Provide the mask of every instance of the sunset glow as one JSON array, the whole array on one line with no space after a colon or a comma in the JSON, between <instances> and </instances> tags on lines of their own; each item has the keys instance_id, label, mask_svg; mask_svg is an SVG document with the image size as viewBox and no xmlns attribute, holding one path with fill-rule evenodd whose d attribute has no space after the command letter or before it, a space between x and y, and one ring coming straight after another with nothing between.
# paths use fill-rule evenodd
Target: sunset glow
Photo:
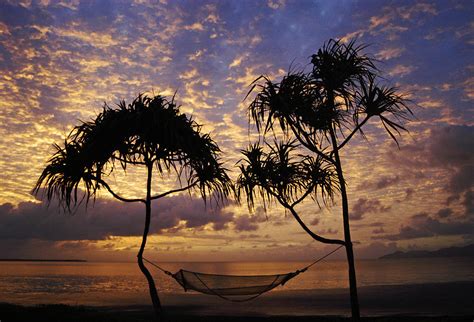
<instances>
[{"instance_id":1,"label":"sunset glow","mask_svg":"<svg viewBox=\"0 0 474 322\"><path fill-rule=\"evenodd\" d=\"M87 210L82 205L72 214L62 213L52 204L34 197L31 192L53 150L52 143L61 144L71 129L81 121L89 121L102 111L103 103L113 106L123 99L128 103L142 91L175 98L184 113L191 115L218 144L230 176L235 179L238 174L235 164L241 157L240 150L245 148L259 136L256 129L248 124L247 107L252 96L244 100L252 82L263 73L277 82L290 69L308 68L309 58L328 38L353 39L370 46L363 50L378 60L378 66L390 84L407 94L416 117L405 125L411 134L400 137L400 150L379 124L373 123L365 127L366 140L358 133L344 151L342 157L348 188L353 240L357 259L377 257L398 250L433 249L470 244L474 238L473 193L474 114L473 5L472 1L403 1L381 5L379 1L196 1L25 1L0 2L0 222L0 258L83 258L101 261L134 261L140 244L144 221L143 204L122 204L103 191ZM225 206L207 205L196 194L178 194L153 202L151 233L146 252L148 257L162 261L234 261L309 260L334 248L315 243L278 204L250 212L247 205L230 200ZM343 238L340 204L320 209L309 199L298 207L304 221L317 232L330 238ZM129 168L126 174L116 171L109 179L113 187L127 197L144 197L146 177L144 169ZM161 192L178 184L173 176L155 177L154 192Z\"/></svg>"}]
</instances>

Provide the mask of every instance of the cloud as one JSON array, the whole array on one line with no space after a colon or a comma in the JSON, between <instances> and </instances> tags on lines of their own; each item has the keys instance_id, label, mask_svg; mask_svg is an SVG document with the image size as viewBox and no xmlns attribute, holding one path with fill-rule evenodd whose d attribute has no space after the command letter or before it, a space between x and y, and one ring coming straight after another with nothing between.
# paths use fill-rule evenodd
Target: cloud
<instances>
[{"instance_id":1,"label":"cloud","mask_svg":"<svg viewBox=\"0 0 474 322\"><path fill-rule=\"evenodd\" d=\"M463 205L465 210L464 214L467 216L474 216L474 192L471 190L469 190L465 192L463 197L462 204Z\"/></svg>"},{"instance_id":2,"label":"cloud","mask_svg":"<svg viewBox=\"0 0 474 322\"><path fill-rule=\"evenodd\" d=\"M371 16L368 20L370 22L368 26L346 35L342 38L346 40L351 36L361 37L367 33L374 36L381 34L385 36L389 41L399 38L399 34L408 31L410 28L406 25L415 23L419 24L428 18L434 15L437 15L437 10L433 4L418 3L410 6L395 6L397 7L386 6L381 9L381 13ZM398 57L399 54L396 50L391 53L389 48L385 53L379 52L379 56L376 58L387 60L393 58L392 55Z\"/></svg>"},{"instance_id":3,"label":"cloud","mask_svg":"<svg viewBox=\"0 0 474 322\"><path fill-rule=\"evenodd\" d=\"M181 78L185 80L190 80L194 78L199 77L199 73L197 69L195 68L188 70L183 73L178 77Z\"/></svg>"},{"instance_id":4,"label":"cloud","mask_svg":"<svg viewBox=\"0 0 474 322\"><path fill-rule=\"evenodd\" d=\"M245 57L245 56L246 55L237 57L230 63L228 67L231 68L240 66L242 61Z\"/></svg>"},{"instance_id":5,"label":"cloud","mask_svg":"<svg viewBox=\"0 0 474 322\"><path fill-rule=\"evenodd\" d=\"M206 50L204 49L202 50L198 50L191 54L187 55L187 56L190 61L197 61L201 60L206 52Z\"/></svg>"},{"instance_id":6,"label":"cloud","mask_svg":"<svg viewBox=\"0 0 474 322\"><path fill-rule=\"evenodd\" d=\"M341 37L340 38L341 42L346 43L354 39L358 39L363 37L365 33L365 30L361 29L353 32L350 32Z\"/></svg>"},{"instance_id":7,"label":"cloud","mask_svg":"<svg viewBox=\"0 0 474 322\"><path fill-rule=\"evenodd\" d=\"M0 35L11 35L11 34L7 25L2 22L0 22Z\"/></svg>"},{"instance_id":8,"label":"cloud","mask_svg":"<svg viewBox=\"0 0 474 322\"><path fill-rule=\"evenodd\" d=\"M372 16L370 19L370 24L369 29L373 30L377 28L384 29L391 26L393 27L392 22L400 18L403 20L413 20L417 15L421 14L425 16L433 15L437 15L436 7L432 4L424 3L417 3L410 6L398 6L395 8L388 6L384 7L382 11L385 13L377 16Z\"/></svg>"},{"instance_id":9,"label":"cloud","mask_svg":"<svg viewBox=\"0 0 474 322\"><path fill-rule=\"evenodd\" d=\"M404 147L405 153L397 154L402 158L395 160L397 156L392 154L393 160L397 165L399 169L406 167L404 171L410 172L412 168L421 171L431 171L430 177L445 177L446 181L442 189L447 192L446 205L451 206L441 208L432 215L424 211L410 217L408 221L400 226L397 233L374 236L373 239L382 239L394 241L399 240L406 240L439 236L472 236L474 231L474 221L472 217L474 207L473 203L474 163L474 152L472 148L474 144L474 127L467 125L452 125L444 127L432 129L426 138L415 144ZM460 212L456 207L461 207L465 210ZM412 197L412 191L406 195Z\"/></svg>"},{"instance_id":10,"label":"cloud","mask_svg":"<svg viewBox=\"0 0 474 322\"><path fill-rule=\"evenodd\" d=\"M401 55L405 50L405 48L401 47L396 47L392 48L389 48L383 49L377 53L375 55L377 59L384 60L389 60L391 59L400 57Z\"/></svg>"},{"instance_id":11,"label":"cloud","mask_svg":"<svg viewBox=\"0 0 474 322\"><path fill-rule=\"evenodd\" d=\"M385 233L385 231L383 227L379 227L381 228L376 228L372 230L372 233L375 234L380 234Z\"/></svg>"},{"instance_id":12,"label":"cloud","mask_svg":"<svg viewBox=\"0 0 474 322\"><path fill-rule=\"evenodd\" d=\"M142 204L121 203L115 200L97 199L93 207L86 209L81 205L74 214L61 214L52 204L49 208L43 203L23 202L16 207L8 203L0 205L0 239L36 239L57 241L62 240L102 240L112 236L142 236L144 221L144 208ZM162 198L152 204L152 218L150 234L169 229L202 228L208 224L213 230L221 230L227 228L229 223L233 222L235 216L224 208L206 206L202 200L192 198L186 194L172 197Z\"/></svg>"},{"instance_id":13,"label":"cloud","mask_svg":"<svg viewBox=\"0 0 474 322\"><path fill-rule=\"evenodd\" d=\"M372 30L380 26L386 25L387 23L393 19L393 15L391 14L384 14L386 15L376 16L372 16L370 19L370 24L369 29L373 29Z\"/></svg>"},{"instance_id":14,"label":"cloud","mask_svg":"<svg viewBox=\"0 0 474 322\"><path fill-rule=\"evenodd\" d=\"M77 26L73 26L72 28L56 28L54 31L57 36L66 38L66 41L77 41L81 44L78 45L90 45L96 48L104 48L114 46L119 43L112 35L108 33L96 32L89 32L77 29Z\"/></svg>"},{"instance_id":15,"label":"cloud","mask_svg":"<svg viewBox=\"0 0 474 322\"><path fill-rule=\"evenodd\" d=\"M286 0L268 0L267 2L267 6L275 10L284 8L286 4Z\"/></svg>"},{"instance_id":16,"label":"cloud","mask_svg":"<svg viewBox=\"0 0 474 322\"><path fill-rule=\"evenodd\" d=\"M426 108L439 108L444 106L445 105L442 101L438 100L428 99L429 100L422 101L417 104L420 106Z\"/></svg>"},{"instance_id":17,"label":"cloud","mask_svg":"<svg viewBox=\"0 0 474 322\"><path fill-rule=\"evenodd\" d=\"M235 228L233 228L237 231L254 231L258 230L259 226L258 224L267 221L267 218L263 210L264 209L258 208L254 215L241 215L234 219Z\"/></svg>"},{"instance_id":18,"label":"cloud","mask_svg":"<svg viewBox=\"0 0 474 322\"><path fill-rule=\"evenodd\" d=\"M375 179L377 180L373 182L367 182L369 181L364 182L358 186L358 189L373 189L377 190L386 188L399 183L401 179L399 175L395 175L397 176L383 176L379 178Z\"/></svg>"},{"instance_id":19,"label":"cloud","mask_svg":"<svg viewBox=\"0 0 474 322\"><path fill-rule=\"evenodd\" d=\"M350 213L350 218L353 220L359 220L363 219L365 214L372 213L382 213L388 211L391 207L384 206L378 199L359 198L354 204Z\"/></svg>"},{"instance_id":20,"label":"cloud","mask_svg":"<svg viewBox=\"0 0 474 322\"><path fill-rule=\"evenodd\" d=\"M466 97L470 100L474 100L474 77L471 77L467 79L462 83L463 90ZM472 67L471 70L472 72Z\"/></svg>"},{"instance_id":21,"label":"cloud","mask_svg":"<svg viewBox=\"0 0 474 322\"><path fill-rule=\"evenodd\" d=\"M474 163L474 151L472 148L474 145L474 126L464 125L453 125L440 128L435 128L431 131L431 135L428 139L428 147L427 151L434 160L435 165L448 166L459 166Z\"/></svg>"},{"instance_id":22,"label":"cloud","mask_svg":"<svg viewBox=\"0 0 474 322\"><path fill-rule=\"evenodd\" d=\"M435 166L447 168L449 172L449 178L444 188L450 194L447 198L447 204L451 204L454 201L461 200L466 214L472 214L472 199L474 183L474 150L471 149L474 145L474 126L450 126L433 131L430 138L431 144L428 145L428 156L433 162Z\"/></svg>"},{"instance_id":23,"label":"cloud","mask_svg":"<svg viewBox=\"0 0 474 322\"><path fill-rule=\"evenodd\" d=\"M322 236L327 235L334 235L338 234L338 230L337 229L327 228L328 229L323 229L317 232L319 233L317 234L324 235Z\"/></svg>"},{"instance_id":24,"label":"cloud","mask_svg":"<svg viewBox=\"0 0 474 322\"><path fill-rule=\"evenodd\" d=\"M438 236L472 235L474 234L474 221L468 219L445 221L442 222L426 213L422 212L412 216L407 224L402 224L399 229L398 233L394 234L389 234L378 236L373 236L372 239L381 239L393 241L414 239Z\"/></svg>"},{"instance_id":25,"label":"cloud","mask_svg":"<svg viewBox=\"0 0 474 322\"><path fill-rule=\"evenodd\" d=\"M406 188L408 189L405 189L405 201L410 200L411 200L414 194L414 189L410 188Z\"/></svg>"},{"instance_id":26,"label":"cloud","mask_svg":"<svg viewBox=\"0 0 474 322\"><path fill-rule=\"evenodd\" d=\"M201 23L197 22L196 22L192 24L184 27L185 30L198 31L203 31L205 30L203 25Z\"/></svg>"},{"instance_id":27,"label":"cloud","mask_svg":"<svg viewBox=\"0 0 474 322\"><path fill-rule=\"evenodd\" d=\"M413 144L404 145L401 152L394 153L391 149L386 156L388 160L394 163L411 168L425 169L434 168L441 168L451 170L460 168L460 167L473 164L474 158L474 153L471 147L474 146L474 126L466 125L451 125L438 128L435 127L429 130L429 135Z\"/></svg>"},{"instance_id":28,"label":"cloud","mask_svg":"<svg viewBox=\"0 0 474 322\"><path fill-rule=\"evenodd\" d=\"M324 41L335 35L360 35L359 44L382 44L374 51L382 69L389 69L397 65L418 67L416 71L397 79L400 87L417 86L412 97L423 107L410 127L415 139L422 137L433 127L440 132L444 123L472 123L469 112L473 91L472 64L462 50L472 41L472 20L466 9L458 9L450 2L397 4L367 7L362 3L319 2L315 5L308 2L266 1L262 3L218 2L211 4L198 2L156 1L117 2L113 1L71 1L66 5L56 1L26 1L19 3L15 1L0 1L0 101L0 148L7 152L0 155L0 205L11 201L14 210L21 202L34 201L29 192L51 152L51 144L62 140L78 119L89 120L99 112L104 100L113 105L122 98L128 101L141 91L152 91L170 96L178 89L177 102L187 114L192 114L220 146L230 170L239 157L239 150L248 144L247 117L242 100L251 81L259 75L281 76L292 61L305 64L307 59ZM431 141L422 141L423 147L410 149L404 172L380 172L386 175L373 180L374 190L401 179L383 198L385 204L396 199L407 199L401 206L400 221L413 212L430 211L433 218L450 219L461 211L472 212L472 197L469 171L471 163L453 160L441 161L430 152ZM154 221L154 229L185 234L187 225L196 230L234 228L238 217L228 210L221 210L221 220L211 220L205 215L174 215L173 211L188 211L176 208L161 213L161 223ZM143 183L132 171L117 180L117 188L131 196L143 193ZM455 212L446 218L437 217L430 208L437 206L422 201L426 196L425 191L433 191L433 202L439 203L438 208L449 207ZM374 149L373 156L362 164L374 174L387 163L377 163L381 156ZM91 221L87 216L79 213L74 216L60 215L67 221L87 226ZM83 232L97 238L106 235L110 220L106 217L96 232ZM348 157L347 168L351 175L358 176L360 159ZM249 216L240 219L239 228L254 229L259 223ZM142 211L131 209L136 215L136 235L141 233ZM422 38L434 29L445 31L430 42ZM444 190L452 200L449 206L444 204ZM127 226L125 213L116 219ZM56 211L51 208L44 217L56 215ZM449 108L449 118L440 113L445 108ZM394 226L383 226L387 232L394 231ZM377 147L382 138L377 137L373 142ZM118 213L128 206L114 207ZM455 142L446 144L446 149L451 149ZM361 146L355 141L353 152ZM46 224L39 222L39 228L44 229ZM287 229L268 225L270 229ZM374 191L377 198L383 191ZM442 80L435 75L447 75ZM59 230L66 226L58 223ZM316 29L319 37L313 38ZM367 133L372 134L370 124Z\"/></svg>"},{"instance_id":29,"label":"cloud","mask_svg":"<svg viewBox=\"0 0 474 322\"><path fill-rule=\"evenodd\" d=\"M434 4L419 2L421 3L417 3L412 6L406 6L400 7L396 10L400 16L401 17L406 20L414 18L414 16L421 13L422 14L436 15L439 13L438 12Z\"/></svg>"},{"instance_id":30,"label":"cloud","mask_svg":"<svg viewBox=\"0 0 474 322\"><path fill-rule=\"evenodd\" d=\"M436 213L437 217L441 218L445 218L451 216L449 215L453 214L453 210L450 208L442 208Z\"/></svg>"},{"instance_id":31,"label":"cloud","mask_svg":"<svg viewBox=\"0 0 474 322\"><path fill-rule=\"evenodd\" d=\"M450 192L455 193L460 193L468 190L472 188L474 184L474 165L465 165L455 170L448 183L447 188Z\"/></svg>"},{"instance_id":32,"label":"cloud","mask_svg":"<svg viewBox=\"0 0 474 322\"><path fill-rule=\"evenodd\" d=\"M394 77L403 77L409 74L415 70L417 68L416 67L408 65L398 64L390 70L388 71L388 75Z\"/></svg>"},{"instance_id":33,"label":"cloud","mask_svg":"<svg viewBox=\"0 0 474 322\"><path fill-rule=\"evenodd\" d=\"M452 125L443 127L431 129L428 136L424 139L414 144L403 146L402 153L387 152L386 158L396 165L399 171L405 172L403 176L412 176L412 169L418 169L418 173L422 173L422 171L431 171L435 176L447 178L443 188L448 193L447 204L461 200L461 195L472 189L474 184L474 151L472 148L474 145L474 126L466 125Z\"/></svg>"}]
</instances>

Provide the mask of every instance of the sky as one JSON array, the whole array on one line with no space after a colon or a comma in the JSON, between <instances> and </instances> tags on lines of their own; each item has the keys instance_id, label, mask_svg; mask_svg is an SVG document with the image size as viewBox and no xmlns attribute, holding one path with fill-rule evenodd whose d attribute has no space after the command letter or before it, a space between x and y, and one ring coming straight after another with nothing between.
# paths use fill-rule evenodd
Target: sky
<instances>
[{"instance_id":1,"label":"sky","mask_svg":"<svg viewBox=\"0 0 474 322\"><path fill-rule=\"evenodd\" d=\"M370 45L363 51L375 59L386 82L407 94L416 117L405 125L410 132L400 137L400 150L375 121L366 127L367 140L357 135L341 153L348 186L352 232L357 258L374 258L398 250L433 249L470 244L474 238L473 174L474 162L474 75L474 3L470 1L293 1L289 0L247 1L48 1L1 1L0 5L0 250L0 258L82 258L105 261L134 261L143 232L144 210L142 204L124 204L101 192L93 207L80 207L72 214L62 212L31 192L56 143L61 144L74 125L93 119L101 110L105 101L112 106L122 100L129 102L140 93L159 94L170 97L175 93L182 112L192 116L220 146L225 164L234 180L238 174L235 164L240 158L240 151L256 138L255 129L248 124L245 96L252 81L263 74L277 81L291 68L308 68L310 57L330 38ZM253 212L231 200L224 206L207 207L195 194L180 194L161 199L153 204L151 235L147 246L146 257L163 261L310 260L334 248L314 242L279 205L273 205L265 211L258 204ZM328 238L343 238L340 203L321 209L309 199L296 209L311 229ZM146 180L142 169L131 169L125 174L119 172L109 178L111 185L126 196L144 196ZM173 178L157 178L153 186L155 193L173 186Z\"/></svg>"}]
</instances>

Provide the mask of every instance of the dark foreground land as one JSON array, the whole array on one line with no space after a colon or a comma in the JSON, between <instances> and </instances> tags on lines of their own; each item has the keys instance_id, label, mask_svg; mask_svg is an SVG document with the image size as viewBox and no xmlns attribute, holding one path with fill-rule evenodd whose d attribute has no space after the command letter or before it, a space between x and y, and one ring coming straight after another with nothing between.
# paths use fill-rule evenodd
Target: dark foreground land
<instances>
[{"instance_id":1,"label":"dark foreground land","mask_svg":"<svg viewBox=\"0 0 474 322\"><path fill-rule=\"evenodd\" d=\"M33 321L40 322L46 321L51 322L67 321L72 322L78 321L97 322L101 321L122 322L130 322L153 321L153 312L147 307L87 307L60 305L42 305L31 307L20 306L8 304L0 304L1 322ZM350 321L351 319L347 317L335 316L238 316L204 315L200 316L184 314L182 308L168 307L166 312L165 321L200 322L226 321L233 322L262 322L318 321ZM361 321L380 322L407 321L413 322L472 321L474 316L416 316L392 315L391 316L369 317L363 317Z\"/></svg>"},{"instance_id":2,"label":"dark foreground land","mask_svg":"<svg viewBox=\"0 0 474 322\"><path fill-rule=\"evenodd\" d=\"M94 322L104 321L117 322L126 322L153 321L153 313L149 308L141 307L134 307L112 308L103 307L99 308L61 305L42 305L31 307L27 307L8 304L0 304L1 322L32 321L41 322L45 321L52 322L60 321L77 322L81 321ZM318 321L350 321L351 319L347 317L335 316L232 316L210 315L196 316L183 313L181 308L176 308L168 307L166 312L165 321L200 322L226 321L233 322L262 322ZM361 321L380 322L407 321L413 322L473 321L473 316L415 316L393 315L392 316L370 317L363 317Z\"/></svg>"},{"instance_id":3,"label":"dark foreground land","mask_svg":"<svg viewBox=\"0 0 474 322\"><path fill-rule=\"evenodd\" d=\"M190 293L180 294L163 294L162 299L166 316L165 321L194 321L199 322L228 321L232 322L283 321L351 321L347 316L350 312L348 292L344 289L272 292L250 302L238 303L227 302L215 297ZM359 289L362 321L379 321L383 322L400 321L470 321L474 321L474 282L448 283L362 287ZM111 306L89 306L45 305L23 306L4 303L0 305L0 322L37 321L85 321L89 322L102 321L153 321L153 313L149 305L136 305L122 304Z\"/></svg>"}]
</instances>

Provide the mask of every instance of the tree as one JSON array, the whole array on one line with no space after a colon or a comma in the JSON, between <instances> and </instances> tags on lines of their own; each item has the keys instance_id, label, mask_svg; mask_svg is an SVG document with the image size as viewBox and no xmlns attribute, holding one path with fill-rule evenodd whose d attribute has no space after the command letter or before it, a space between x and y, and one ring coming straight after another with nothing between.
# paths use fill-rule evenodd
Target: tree
<instances>
[{"instance_id":1,"label":"tree","mask_svg":"<svg viewBox=\"0 0 474 322\"><path fill-rule=\"evenodd\" d=\"M267 155L258 144L244 151L244 160L240 162L241 174L238 181L238 190L246 193L249 205L253 204L254 190L259 190L262 198L273 198L289 210L308 234L320 242L342 244L337 240L329 240L311 232L296 214L293 207L308 196L316 197L318 186L325 202L330 201L334 193L340 193L341 198L344 234L344 243L348 262L352 315L356 321L360 316L357 292L356 276L349 218L349 205L340 152L358 131L364 137L363 127L370 119L377 117L390 137L398 144L396 135L406 130L402 123L413 115L403 95L396 88L380 84L380 71L375 67L374 60L362 52L366 46L357 46L353 40L347 43L331 39L311 57L312 70L308 72L302 71L291 71L279 82L273 82L267 77L262 75L254 81L247 96L256 90L258 92L248 107L249 116L255 123L257 129L271 150ZM270 133L276 141L279 131L285 137L292 137L293 143L276 144L272 147L267 138ZM303 154L299 161L292 161L288 156L291 149ZM277 174L279 165L292 170L292 174ZM281 185L271 176L282 176ZM286 150L284 159L278 156Z\"/></svg>"},{"instance_id":2,"label":"tree","mask_svg":"<svg viewBox=\"0 0 474 322\"><path fill-rule=\"evenodd\" d=\"M124 202L142 202L145 206L145 225L141 244L137 257L138 265L147 280L156 317L159 321L162 316L160 302L153 278L143 262L143 256L150 226L151 212L151 202L171 194L192 189L197 190L205 201L212 197L218 202L223 200L231 192L232 186L229 178L219 159L220 150L208 134L201 133L201 126L192 119L181 113L173 98L169 100L161 96L150 97L140 94L129 106L122 100L116 109L105 104L102 112L93 120L75 127L66 138L63 147L55 145L56 152L49 161L38 180L34 190L36 194L44 185L48 201L57 198L65 210L69 211L84 200L89 203L90 198L95 198L98 190L105 189L117 199ZM145 167L147 171L146 194L145 198L127 198L114 191L105 180L116 168L117 162L124 172L129 165ZM175 174L180 183L180 187L152 196L152 183L153 169L161 175L166 173ZM82 199L80 187L83 191Z\"/></svg>"},{"instance_id":3,"label":"tree","mask_svg":"<svg viewBox=\"0 0 474 322\"><path fill-rule=\"evenodd\" d=\"M323 243L345 245L344 241L335 239L328 239L317 234L307 227L300 217L295 207L310 195L317 202L319 197L325 205L333 200L334 195L338 190L337 176L331 165L324 161L321 157L303 156L294 156L297 145L294 141L282 141L266 145L270 152L265 152L258 142L242 151L244 158L239 161L240 174L236 183L237 198L241 201L243 193L251 211L254 206L255 194L259 195L265 207L272 201L278 201L286 210L290 212L304 230L314 239Z\"/></svg>"}]
</instances>

